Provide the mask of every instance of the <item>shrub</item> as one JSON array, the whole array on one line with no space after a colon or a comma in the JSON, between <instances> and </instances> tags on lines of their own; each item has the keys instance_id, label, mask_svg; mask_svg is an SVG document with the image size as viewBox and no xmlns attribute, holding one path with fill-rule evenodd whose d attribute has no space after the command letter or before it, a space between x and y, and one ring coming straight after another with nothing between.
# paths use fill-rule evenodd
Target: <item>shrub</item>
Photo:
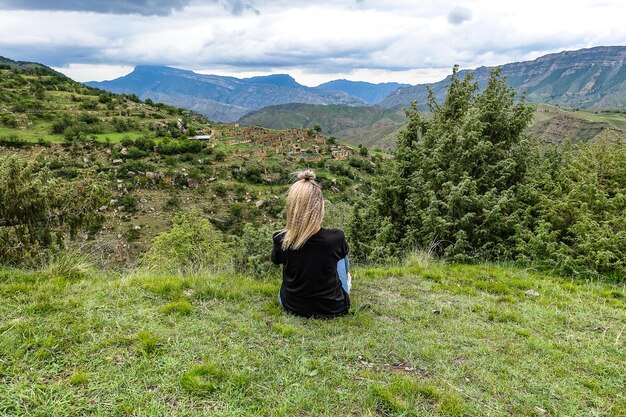
<instances>
[{"instance_id":1,"label":"shrub","mask_svg":"<svg viewBox=\"0 0 626 417\"><path fill-rule=\"evenodd\" d=\"M231 171L232 176L238 181L243 182L247 182L255 184L259 184L263 183L262 175L263 169L259 165L255 164L251 164L249 165L245 165L241 167L234 167Z\"/></svg>"},{"instance_id":2,"label":"shrub","mask_svg":"<svg viewBox=\"0 0 626 417\"><path fill-rule=\"evenodd\" d=\"M138 203L137 202L137 198L134 196L129 194L125 194L117 198L119 206L123 206L126 211L131 212L136 212L137 210Z\"/></svg>"},{"instance_id":3,"label":"shrub","mask_svg":"<svg viewBox=\"0 0 626 417\"><path fill-rule=\"evenodd\" d=\"M18 126L18 122L16 118L10 113L2 113L0 116L0 124L10 128L15 128Z\"/></svg>"},{"instance_id":4,"label":"shrub","mask_svg":"<svg viewBox=\"0 0 626 417\"><path fill-rule=\"evenodd\" d=\"M275 230L270 226L266 225L256 226L248 223L244 225L242 235L235 240L235 254L236 264L239 269L254 276L262 276L271 273L275 268L271 261L271 252L273 247L272 236Z\"/></svg>"},{"instance_id":5,"label":"shrub","mask_svg":"<svg viewBox=\"0 0 626 417\"><path fill-rule=\"evenodd\" d=\"M338 228L344 230L347 228L349 222L351 217L352 208L349 203L341 202L336 202L326 201L325 208L324 223L324 227L333 228Z\"/></svg>"},{"instance_id":6,"label":"shrub","mask_svg":"<svg viewBox=\"0 0 626 417\"><path fill-rule=\"evenodd\" d=\"M73 122L71 117L67 114L63 114L63 115L52 123L52 127L51 132L53 134L63 134L68 127L72 125Z\"/></svg>"},{"instance_id":7,"label":"shrub","mask_svg":"<svg viewBox=\"0 0 626 417\"><path fill-rule=\"evenodd\" d=\"M36 259L47 251L63 247L66 239L75 237L80 230L103 220L102 215L96 210L107 200L108 194L105 177L84 171L80 178L73 180L54 178L45 166L45 161L40 157L27 161L16 156L0 157L0 263L18 264Z\"/></svg>"},{"instance_id":8,"label":"shrub","mask_svg":"<svg viewBox=\"0 0 626 417\"><path fill-rule=\"evenodd\" d=\"M427 104L433 113L432 119L423 117L414 102L407 112L409 122L406 128L399 136L395 160L387 169L368 205L360 233L362 248L384 247L382 253L395 255L412 247L428 247L431 242L442 241L440 254L461 261L506 258L514 255L516 232L523 210L517 193L526 173L526 144L524 131L532 119L532 108L522 100L516 101L515 90L507 87L498 70L493 71L484 91L477 93L478 85L472 81L471 73L460 81L455 66L444 105L439 106L431 93Z\"/></svg>"},{"instance_id":9,"label":"shrub","mask_svg":"<svg viewBox=\"0 0 626 417\"><path fill-rule=\"evenodd\" d=\"M538 260L564 273L600 273L609 274L616 273L624 279L626 275L626 163L626 147L619 143L588 143L580 145L553 147L545 151L534 166L525 189L528 207L526 219L519 231L518 248L520 254L528 260Z\"/></svg>"},{"instance_id":10,"label":"shrub","mask_svg":"<svg viewBox=\"0 0 626 417\"><path fill-rule=\"evenodd\" d=\"M213 271L228 268L232 265L232 252L224 241L221 233L212 226L209 220L202 218L198 211L180 213L174 217L173 224L171 229L156 236L149 251L142 258L141 262L146 268L172 272L186 272L191 273L208 270Z\"/></svg>"},{"instance_id":11,"label":"shrub","mask_svg":"<svg viewBox=\"0 0 626 417\"><path fill-rule=\"evenodd\" d=\"M146 137L142 138L137 138L134 143L135 146L140 149L144 151L149 152L153 151L154 148L156 144L154 140L150 138L144 138Z\"/></svg>"},{"instance_id":12,"label":"shrub","mask_svg":"<svg viewBox=\"0 0 626 417\"><path fill-rule=\"evenodd\" d=\"M32 143L20 138L17 135L13 134L6 137L0 137L0 146L15 148L28 148L32 146Z\"/></svg>"},{"instance_id":13,"label":"shrub","mask_svg":"<svg viewBox=\"0 0 626 417\"><path fill-rule=\"evenodd\" d=\"M148 156L149 154L148 152L140 149L134 146L132 146L127 149L127 152L126 157L129 159L139 159Z\"/></svg>"}]
</instances>

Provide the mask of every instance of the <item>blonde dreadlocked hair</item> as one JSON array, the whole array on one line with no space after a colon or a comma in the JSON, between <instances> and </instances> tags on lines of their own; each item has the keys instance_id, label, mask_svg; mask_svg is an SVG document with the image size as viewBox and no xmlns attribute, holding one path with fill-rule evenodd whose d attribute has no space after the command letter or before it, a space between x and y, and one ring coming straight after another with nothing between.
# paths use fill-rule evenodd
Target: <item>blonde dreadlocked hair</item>
<instances>
[{"instance_id":1,"label":"blonde dreadlocked hair","mask_svg":"<svg viewBox=\"0 0 626 417\"><path fill-rule=\"evenodd\" d=\"M286 205L286 226L282 231L283 235L282 250L296 250L301 248L311 236L317 232L321 226L324 215L324 201L320 185L315 180L315 174L312 170L308 169L297 173L298 180L289 188Z\"/></svg>"}]
</instances>

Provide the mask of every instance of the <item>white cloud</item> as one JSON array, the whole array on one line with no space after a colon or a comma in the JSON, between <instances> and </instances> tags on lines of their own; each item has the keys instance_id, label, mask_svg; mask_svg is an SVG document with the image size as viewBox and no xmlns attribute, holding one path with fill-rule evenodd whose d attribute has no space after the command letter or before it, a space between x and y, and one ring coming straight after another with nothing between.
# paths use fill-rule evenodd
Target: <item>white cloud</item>
<instances>
[{"instance_id":1,"label":"white cloud","mask_svg":"<svg viewBox=\"0 0 626 417\"><path fill-rule=\"evenodd\" d=\"M93 12L43 11L3 11L0 15L0 54L11 58L41 61L46 64L65 68L77 77L92 79L115 77L121 70L137 64L161 64L217 73L221 71L233 74L287 72L306 85L335 78L351 78L364 77L364 81L395 81L415 83L450 69L455 64L470 68L535 58L546 53L591 46L626 44L626 26L622 23L626 12L626 1L571 0L565 8L561 2L527 0L522 7L519 3L481 0L465 0L433 2L424 0L327 0L314 2L301 0L259 0L226 2L234 7L240 5L237 16L220 1L196 1L166 16L98 14ZM450 24L451 15L462 23Z\"/></svg>"},{"instance_id":2,"label":"white cloud","mask_svg":"<svg viewBox=\"0 0 626 417\"><path fill-rule=\"evenodd\" d=\"M77 64L73 63L63 67L53 67L53 69L77 81L83 82L92 81L101 81L114 79L128 74L133 70L133 66L94 64Z\"/></svg>"}]
</instances>

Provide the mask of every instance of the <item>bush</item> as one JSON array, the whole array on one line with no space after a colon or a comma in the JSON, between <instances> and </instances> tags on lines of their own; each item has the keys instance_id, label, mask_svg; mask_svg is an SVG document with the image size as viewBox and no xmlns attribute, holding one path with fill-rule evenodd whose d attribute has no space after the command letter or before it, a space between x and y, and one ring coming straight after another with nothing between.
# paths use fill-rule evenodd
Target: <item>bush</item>
<instances>
[{"instance_id":1,"label":"bush","mask_svg":"<svg viewBox=\"0 0 626 417\"><path fill-rule=\"evenodd\" d=\"M241 167L235 167L231 169L231 173L234 179L241 182L247 182L255 184L259 184L263 183L263 177L262 179L263 169L259 165L255 164L245 165Z\"/></svg>"},{"instance_id":2,"label":"bush","mask_svg":"<svg viewBox=\"0 0 626 417\"><path fill-rule=\"evenodd\" d=\"M528 207L526 220L519 232L518 251L526 260L538 260L564 273L584 274L593 273L616 274L626 279L626 163L626 147L619 143L589 143L584 145L553 147L545 151L534 166L525 189Z\"/></svg>"},{"instance_id":3,"label":"bush","mask_svg":"<svg viewBox=\"0 0 626 417\"><path fill-rule=\"evenodd\" d=\"M507 87L498 70L493 71L484 92L477 93L478 85L472 81L471 73L460 81L455 66L444 105L438 106L432 92L427 103L434 116L428 119L422 116L414 102L407 112L409 123L398 139L395 161L388 167L374 194L368 203L359 233L362 248L382 247L382 254L394 256L413 247L429 247L432 242L442 241L440 254L461 261L509 258L515 254L516 233L523 211L519 198L519 187L525 177L527 145L523 132L532 119L532 108L522 100L516 101L515 90Z\"/></svg>"},{"instance_id":4,"label":"bush","mask_svg":"<svg viewBox=\"0 0 626 417\"><path fill-rule=\"evenodd\" d=\"M166 155L171 155L189 153L198 153L202 151L204 146L201 142L197 141L189 140L163 140L158 146L157 150L159 154Z\"/></svg>"},{"instance_id":5,"label":"bush","mask_svg":"<svg viewBox=\"0 0 626 417\"><path fill-rule=\"evenodd\" d=\"M273 247L272 236L275 230L270 226L266 225L256 226L248 223L244 225L242 235L235 240L235 257L237 267L242 271L257 277L264 276L269 274L276 269L271 260L271 252Z\"/></svg>"},{"instance_id":6,"label":"bush","mask_svg":"<svg viewBox=\"0 0 626 417\"><path fill-rule=\"evenodd\" d=\"M147 152L152 152L156 144L154 140L149 138L137 138L134 143L134 147L135 146L140 149Z\"/></svg>"},{"instance_id":7,"label":"bush","mask_svg":"<svg viewBox=\"0 0 626 417\"><path fill-rule=\"evenodd\" d=\"M0 137L0 146L15 148L30 148L33 144L23 139L21 139L16 135L12 134L7 137Z\"/></svg>"},{"instance_id":8,"label":"bush","mask_svg":"<svg viewBox=\"0 0 626 417\"><path fill-rule=\"evenodd\" d=\"M10 113L2 113L0 116L0 124L10 128L14 128L18 127L18 122L16 118Z\"/></svg>"},{"instance_id":9,"label":"bush","mask_svg":"<svg viewBox=\"0 0 626 417\"><path fill-rule=\"evenodd\" d=\"M131 212L136 212L137 210L138 202L137 204L137 199L134 195L127 194L117 198L119 206L123 206L126 211Z\"/></svg>"},{"instance_id":10,"label":"bush","mask_svg":"<svg viewBox=\"0 0 626 417\"><path fill-rule=\"evenodd\" d=\"M193 273L204 271L217 271L225 268L229 269L232 265L233 258L232 253L228 246L224 241L221 233L212 226L209 220L201 217L200 213L194 211L176 215L171 229L156 236L149 251L142 257L141 262L144 267L157 270L170 272Z\"/></svg>"},{"instance_id":11,"label":"bush","mask_svg":"<svg viewBox=\"0 0 626 417\"><path fill-rule=\"evenodd\" d=\"M64 243L67 238L73 239L79 231L91 225L102 221L102 215L96 210L108 200L107 182L103 176L85 172L77 180L67 180L59 178L53 178L50 172L45 166L45 161L39 157L28 162L16 156L0 157L0 263L19 264L35 260L50 251L64 247Z\"/></svg>"},{"instance_id":12,"label":"bush","mask_svg":"<svg viewBox=\"0 0 626 417\"><path fill-rule=\"evenodd\" d=\"M63 115L52 123L51 135L52 134L63 134L68 127L72 125L73 122L70 116L66 114L63 114Z\"/></svg>"},{"instance_id":13,"label":"bush","mask_svg":"<svg viewBox=\"0 0 626 417\"><path fill-rule=\"evenodd\" d=\"M135 146L132 146L127 149L127 152L126 157L129 159L139 159L147 156L150 154L146 151L142 150Z\"/></svg>"}]
</instances>

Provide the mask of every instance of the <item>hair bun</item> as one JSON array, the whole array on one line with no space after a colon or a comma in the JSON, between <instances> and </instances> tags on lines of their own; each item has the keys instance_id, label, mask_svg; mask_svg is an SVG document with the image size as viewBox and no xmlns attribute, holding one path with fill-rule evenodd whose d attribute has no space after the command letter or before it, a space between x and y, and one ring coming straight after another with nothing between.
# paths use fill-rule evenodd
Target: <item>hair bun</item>
<instances>
[{"instance_id":1,"label":"hair bun","mask_svg":"<svg viewBox=\"0 0 626 417\"><path fill-rule=\"evenodd\" d=\"M316 176L313 170L307 169L308 170L300 171L298 174L298 179L301 180L309 181L311 180L315 180Z\"/></svg>"}]
</instances>

